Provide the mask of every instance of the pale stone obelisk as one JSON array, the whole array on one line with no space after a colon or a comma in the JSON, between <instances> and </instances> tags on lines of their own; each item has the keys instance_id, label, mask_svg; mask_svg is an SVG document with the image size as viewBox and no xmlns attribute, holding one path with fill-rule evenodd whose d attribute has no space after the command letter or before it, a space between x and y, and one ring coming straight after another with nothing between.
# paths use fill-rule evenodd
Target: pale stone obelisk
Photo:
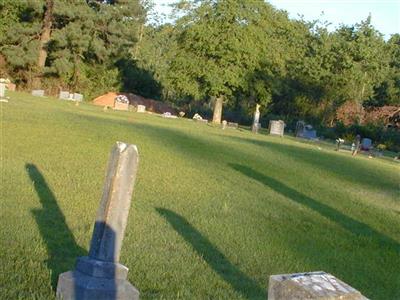
<instances>
[{"instance_id":1,"label":"pale stone obelisk","mask_svg":"<svg viewBox=\"0 0 400 300\"><path fill-rule=\"evenodd\" d=\"M93 299L98 300L102 299L112 300L139 299L139 292L127 280L128 268L119 263L119 259L130 206L132 194L138 166L138 152L136 146L118 142L113 148L110 157L101 202L98 210L88 257L79 257L76 264L76 270L63 273L59 276L57 291L57 298L65 300L86 300Z\"/></svg>"}]
</instances>

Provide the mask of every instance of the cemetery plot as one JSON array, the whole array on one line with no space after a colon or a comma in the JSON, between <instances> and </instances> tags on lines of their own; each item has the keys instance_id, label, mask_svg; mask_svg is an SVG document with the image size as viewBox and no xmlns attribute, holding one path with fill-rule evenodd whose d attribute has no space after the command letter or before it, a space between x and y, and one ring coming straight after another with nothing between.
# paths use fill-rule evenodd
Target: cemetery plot
<instances>
[{"instance_id":1,"label":"cemetery plot","mask_svg":"<svg viewBox=\"0 0 400 300\"><path fill-rule=\"evenodd\" d=\"M247 130L223 130L219 127L203 126L180 118L174 121L150 114L104 113L102 107L81 103L78 108L47 97L42 100L27 94L12 93L12 103L3 106L3 166L1 208L0 253L2 266L0 270L1 297L5 299L54 299L59 275L76 268L76 258L88 256L96 209L99 204L109 150L117 139L139 146L141 161L119 262L129 268L128 278L140 291L140 299L267 299L267 281L271 275L323 270L338 278L371 300L399 299L398 275L400 240L400 227L398 193L398 163L361 156L352 157L347 152L333 151L334 145L319 150L313 145L288 136L282 139L263 134L256 135Z\"/></svg>"}]
</instances>

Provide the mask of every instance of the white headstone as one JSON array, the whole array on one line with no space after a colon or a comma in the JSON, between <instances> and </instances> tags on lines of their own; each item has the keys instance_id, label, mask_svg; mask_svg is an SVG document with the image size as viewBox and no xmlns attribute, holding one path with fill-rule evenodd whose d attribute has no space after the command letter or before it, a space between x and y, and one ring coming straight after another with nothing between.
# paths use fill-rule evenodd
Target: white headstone
<instances>
[{"instance_id":1,"label":"white headstone","mask_svg":"<svg viewBox=\"0 0 400 300\"><path fill-rule=\"evenodd\" d=\"M44 95L44 90L32 90L32 95L34 96L38 96L43 97Z\"/></svg>"},{"instance_id":2,"label":"white headstone","mask_svg":"<svg viewBox=\"0 0 400 300\"><path fill-rule=\"evenodd\" d=\"M78 93L74 93L73 95L73 99L76 101L82 101L83 99L83 95Z\"/></svg>"},{"instance_id":3,"label":"white headstone","mask_svg":"<svg viewBox=\"0 0 400 300\"><path fill-rule=\"evenodd\" d=\"M146 107L143 105L138 105L137 108L137 112L145 112L146 111Z\"/></svg>"},{"instance_id":4,"label":"white headstone","mask_svg":"<svg viewBox=\"0 0 400 300\"><path fill-rule=\"evenodd\" d=\"M69 98L69 91L60 91L59 95L59 99L68 100Z\"/></svg>"}]
</instances>

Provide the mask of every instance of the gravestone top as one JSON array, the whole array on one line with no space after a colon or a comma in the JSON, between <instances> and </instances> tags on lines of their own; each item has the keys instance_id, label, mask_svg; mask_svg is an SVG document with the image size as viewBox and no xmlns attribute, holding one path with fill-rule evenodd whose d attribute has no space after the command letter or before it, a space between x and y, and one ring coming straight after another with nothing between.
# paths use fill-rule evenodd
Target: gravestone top
<instances>
[{"instance_id":1,"label":"gravestone top","mask_svg":"<svg viewBox=\"0 0 400 300\"><path fill-rule=\"evenodd\" d=\"M44 95L44 90L32 90L32 96L38 96L43 97Z\"/></svg>"},{"instance_id":2,"label":"gravestone top","mask_svg":"<svg viewBox=\"0 0 400 300\"><path fill-rule=\"evenodd\" d=\"M332 300L336 299L347 300L368 300L357 290L330 274L320 271L319 272L301 273L292 274L272 275L269 280L268 299L271 300L296 299L307 299Z\"/></svg>"}]
</instances>

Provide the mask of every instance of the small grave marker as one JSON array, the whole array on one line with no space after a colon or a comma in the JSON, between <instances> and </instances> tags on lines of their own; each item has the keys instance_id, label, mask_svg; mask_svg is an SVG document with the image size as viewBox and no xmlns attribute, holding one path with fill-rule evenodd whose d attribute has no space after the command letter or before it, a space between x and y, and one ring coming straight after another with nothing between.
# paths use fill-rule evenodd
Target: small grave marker
<instances>
[{"instance_id":1,"label":"small grave marker","mask_svg":"<svg viewBox=\"0 0 400 300\"><path fill-rule=\"evenodd\" d=\"M227 122L227 127L230 128L234 129L238 129L238 123L231 122Z\"/></svg>"},{"instance_id":2,"label":"small grave marker","mask_svg":"<svg viewBox=\"0 0 400 300\"><path fill-rule=\"evenodd\" d=\"M309 273L299 273L295 274L273 275L269 277L268 300L306 299L321 300L337 300L341 299L352 300L369 300L360 293L360 292L330 274L323 272L311 272Z\"/></svg>"},{"instance_id":3,"label":"small grave marker","mask_svg":"<svg viewBox=\"0 0 400 300\"><path fill-rule=\"evenodd\" d=\"M97 215L90 247L89 256L79 257L76 264L76 270L63 273L59 276L57 288L57 298L64 300L90 300L94 299L139 300L139 291L127 281L128 268L119 263L119 259L130 206L132 194L138 166L138 154L136 146L118 142L113 148L110 157L101 201Z\"/></svg>"},{"instance_id":4,"label":"small grave marker","mask_svg":"<svg viewBox=\"0 0 400 300\"><path fill-rule=\"evenodd\" d=\"M60 91L59 95L59 99L65 100L69 100L69 91Z\"/></svg>"},{"instance_id":5,"label":"small grave marker","mask_svg":"<svg viewBox=\"0 0 400 300\"><path fill-rule=\"evenodd\" d=\"M32 90L32 96L36 96L43 97L44 95L44 90Z\"/></svg>"},{"instance_id":6,"label":"small grave marker","mask_svg":"<svg viewBox=\"0 0 400 300\"><path fill-rule=\"evenodd\" d=\"M146 112L146 106L142 105L137 105L137 112L143 113Z\"/></svg>"},{"instance_id":7,"label":"small grave marker","mask_svg":"<svg viewBox=\"0 0 400 300\"><path fill-rule=\"evenodd\" d=\"M226 119L225 121L224 119L222 122L222 128L223 130L226 129L227 123Z\"/></svg>"},{"instance_id":8,"label":"small grave marker","mask_svg":"<svg viewBox=\"0 0 400 300\"><path fill-rule=\"evenodd\" d=\"M79 102L83 100L83 95L78 93L74 93L73 96L73 100L78 101L79 101Z\"/></svg>"}]
</instances>

